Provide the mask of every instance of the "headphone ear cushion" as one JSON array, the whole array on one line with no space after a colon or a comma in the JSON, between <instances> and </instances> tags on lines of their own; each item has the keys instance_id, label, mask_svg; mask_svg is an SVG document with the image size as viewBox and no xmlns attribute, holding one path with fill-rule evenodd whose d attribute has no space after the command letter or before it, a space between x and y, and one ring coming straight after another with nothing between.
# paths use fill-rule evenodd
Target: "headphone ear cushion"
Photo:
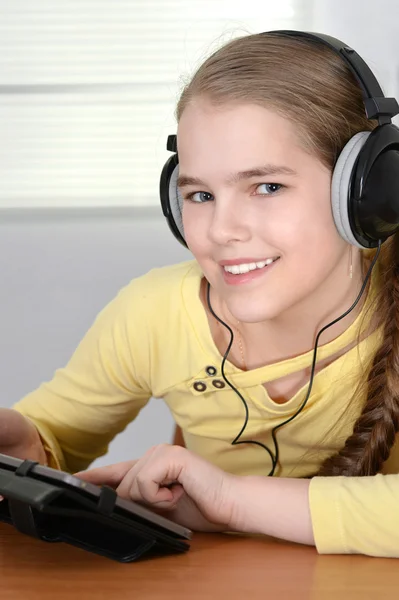
<instances>
[{"instance_id":1,"label":"headphone ear cushion","mask_svg":"<svg viewBox=\"0 0 399 600\"><path fill-rule=\"evenodd\" d=\"M348 141L339 156L335 166L332 178L331 191L331 197L332 211L335 224L340 235L346 242L359 248L365 248L356 239L353 234L349 219L348 208L350 183L352 178L352 173L360 152L367 140L371 132L359 132Z\"/></svg>"},{"instance_id":2,"label":"headphone ear cushion","mask_svg":"<svg viewBox=\"0 0 399 600\"><path fill-rule=\"evenodd\" d=\"M181 195L178 190L177 184L177 180L179 173L179 164L177 163L170 177L169 182L169 200L171 212L176 226L181 237L184 241L184 232L182 216L183 204L183 199Z\"/></svg>"},{"instance_id":3,"label":"headphone ear cushion","mask_svg":"<svg viewBox=\"0 0 399 600\"><path fill-rule=\"evenodd\" d=\"M163 168L161 173L159 187L161 205L163 214L165 217L169 227L174 236L183 246L187 247L184 236L182 216L183 200L177 188L177 181L179 170L178 156L175 154L168 159Z\"/></svg>"}]
</instances>

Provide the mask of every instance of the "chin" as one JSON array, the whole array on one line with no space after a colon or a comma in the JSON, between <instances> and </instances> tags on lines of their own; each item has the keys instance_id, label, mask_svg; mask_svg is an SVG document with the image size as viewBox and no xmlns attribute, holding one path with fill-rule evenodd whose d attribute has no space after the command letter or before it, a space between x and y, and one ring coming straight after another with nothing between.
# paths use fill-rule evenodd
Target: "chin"
<instances>
[{"instance_id":1,"label":"chin","mask_svg":"<svg viewBox=\"0 0 399 600\"><path fill-rule=\"evenodd\" d=\"M240 301L242 302L228 302L227 305L230 312L238 321L245 323L258 323L274 319L281 315L282 311L281 304L276 302L270 303L263 303L260 307L259 302L255 303L246 302Z\"/></svg>"}]
</instances>

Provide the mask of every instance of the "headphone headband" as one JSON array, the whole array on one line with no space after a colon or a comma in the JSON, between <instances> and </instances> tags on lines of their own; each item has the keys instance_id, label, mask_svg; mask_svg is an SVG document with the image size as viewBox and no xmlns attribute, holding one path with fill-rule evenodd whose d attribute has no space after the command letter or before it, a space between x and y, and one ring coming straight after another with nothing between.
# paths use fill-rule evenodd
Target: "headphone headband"
<instances>
[{"instance_id":1,"label":"headphone headband","mask_svg":"<svg viewBox=\"0 0 399 600\"><path fill-rule=\"evenodd\" d=\"M391 119L399 113L399 104L395 98L386 98L375 76L364 60L360 56L356 51L340 40L331 36L317 33L288 30L278 30L265 33L268 35L276 35L307 39L316 43L321 43L328 47L336 53L344 60L351 70L359 84L362 90L366 114L368 119L377 119L380 125L391 123Z\"/></svg>"}]
</instances>

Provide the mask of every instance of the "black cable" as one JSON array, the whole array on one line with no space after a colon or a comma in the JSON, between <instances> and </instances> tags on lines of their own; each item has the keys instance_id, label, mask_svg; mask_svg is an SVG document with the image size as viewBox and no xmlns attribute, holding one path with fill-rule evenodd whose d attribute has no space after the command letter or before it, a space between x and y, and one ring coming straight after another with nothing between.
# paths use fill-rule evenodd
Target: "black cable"
<instances>
[{"instance_id":1,"label":"black cable","mask_svg":"<svg viewBox=\"0 0 399 600\"><path fill-rule=\"evenodd\" d=\"M247 425L249 417L249 412L247 403L241 394L227 378L224 371L224 366L233 343L234 337L233 331L228 324L227 324L218 317L211 306L210 297L210 285L208 281L207 290L207 299L208 307L211 313L223 326L227 328L230 334L230 341L221 363L221 370L222 376L225 381L230 387L239 397L243 403L245 408L245 419L242 428L236 437L232 442L232 445L251 443L259 446L266 450L270 455L273 465L274 463L274 456L269 448L260 442L256 441L238 441L245 429Z\"/></svg>"},{"instance_id":2,"label":"black cable","mask_svg":"<svg viewBox=\"0 0 399 600\"><path fill-rule=\"evenodd\" d=\"M276 435L277 430L291 421L303 410L307 403L312 389L315 372L318 345L321 334L330 327L338 322L348 315L356 306L360 300L363 294L381 250L381 240L379 240L377 251L369 268L359 293L351 307L340 316L324 327L317 334L314 347L311 373L307 393L304 400L298 409L291 417L274 427L271 433L274 446L274 453L265 445L260 442L252 440L238 441L241 436L244 432L247 426L249 418L249 412L247 403L241 394L237 389L228 379L225 374L224 367L234 339L234 334L230 326L220 319L213 310L210 299L210 283L207 284L207 301L209 310L216 320L224 326L230 332L230 340L225 353L222 359L221 368L222 377L229 386L239 397L244 404L245 412L245 416L244 423L239 433L231 443L232 445L245 444L252 444L260 446L267 451L272 461L272 467L268 475L273 476L277 466L279 458L279 450Z\"/></svg>"}]
</instances>

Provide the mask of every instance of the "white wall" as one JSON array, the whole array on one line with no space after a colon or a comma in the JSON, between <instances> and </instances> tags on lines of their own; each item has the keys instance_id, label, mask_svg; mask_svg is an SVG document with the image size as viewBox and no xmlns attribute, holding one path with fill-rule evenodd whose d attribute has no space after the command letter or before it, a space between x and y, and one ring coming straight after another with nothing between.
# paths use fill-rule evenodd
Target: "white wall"
<instances>
[{"instance_id":1,"label":"white wall","mask_svg":"<svg viewBox=\"0 0 399 600\"><path fill-rule=\"evenodd\" d=\"M385 94L392 94L399 98L399 4L397 0L380 0L376 2L372 0L318 0L314 1L313 29L339 38L355 49L369 65L376 75L383 87Z\"/></svg>"}]
</instances>

